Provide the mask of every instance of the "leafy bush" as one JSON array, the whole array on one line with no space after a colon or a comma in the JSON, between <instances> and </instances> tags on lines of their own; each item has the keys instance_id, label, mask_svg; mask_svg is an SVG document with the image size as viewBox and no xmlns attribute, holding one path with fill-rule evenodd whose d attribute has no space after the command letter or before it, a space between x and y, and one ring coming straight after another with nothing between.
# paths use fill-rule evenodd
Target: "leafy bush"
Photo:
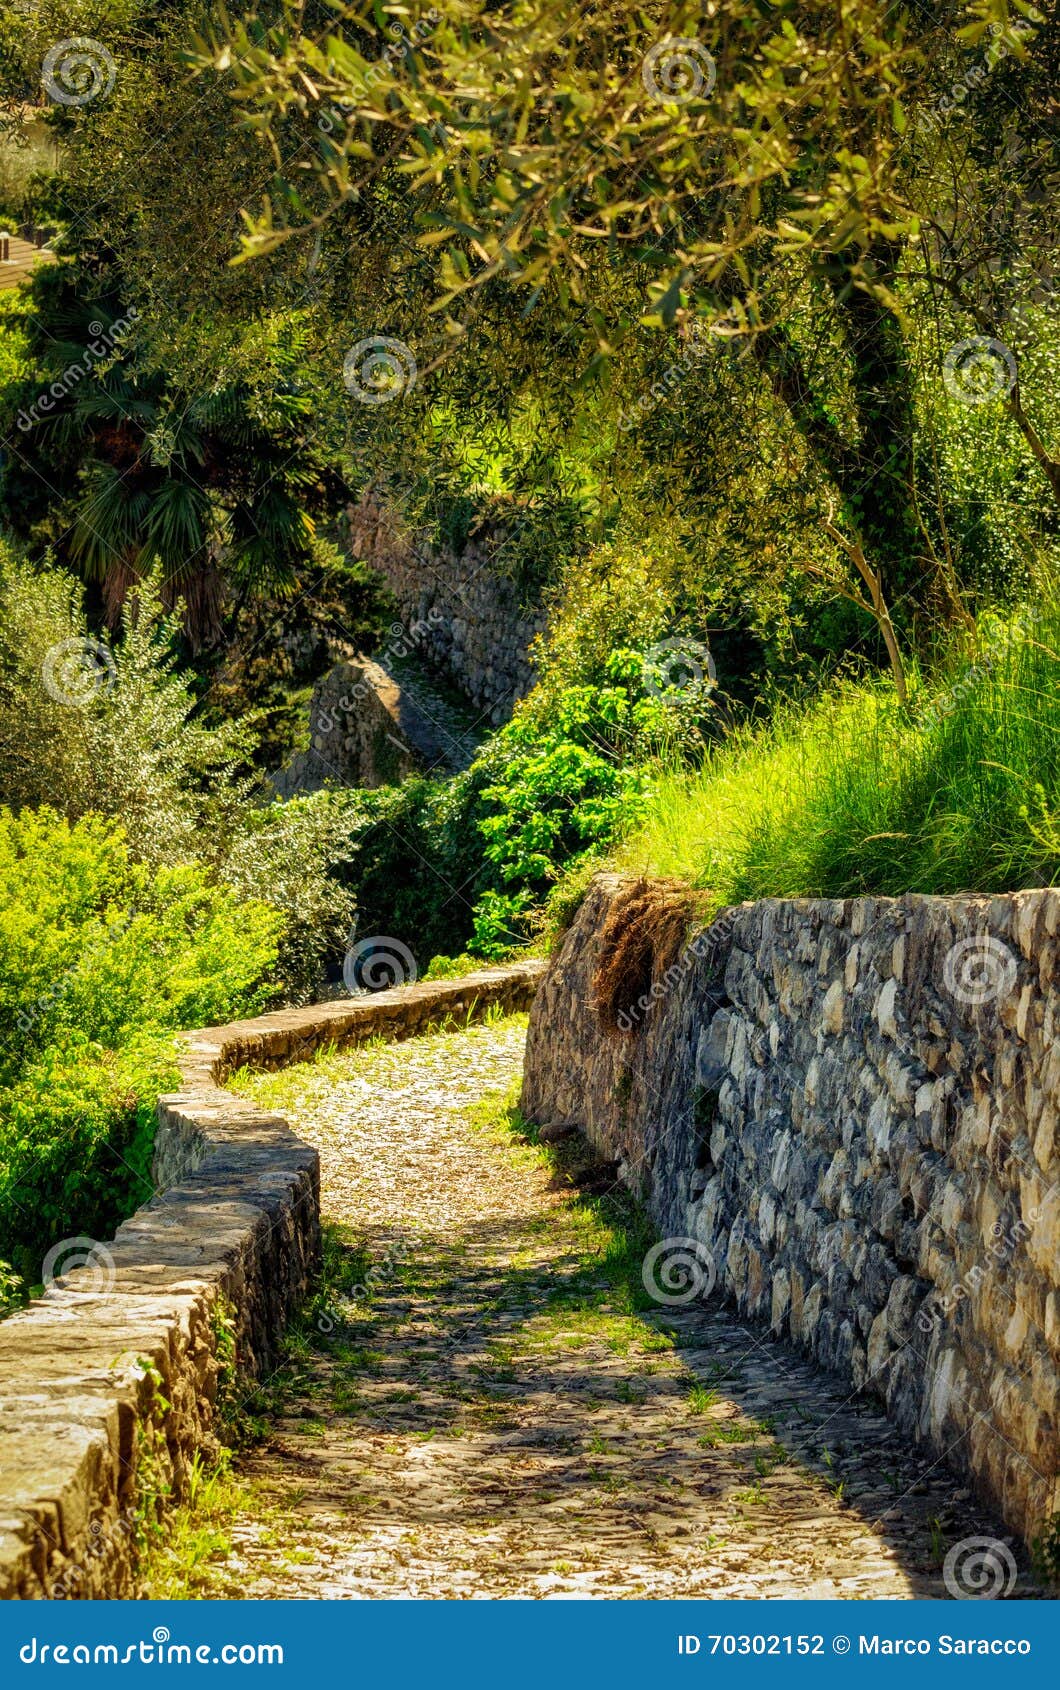
<instances>
[{"instance_id":1,"label":"leafy bush","mask_svg":"<svg viewBox=\"0 0 1060 1690\"><path fill-rule=\"evenodd\" d=\"M82 1232L105 1237L117 1218L147 1195L155 1097L175 1080L168 1034L172 1029L220 1022L259 1010L270 998L282 918L259 901L243 901L212 882L206 870L190 863L152 867L133 861L121 828L97 816L70 822L51 811L0 812L0 1023L7 1031L0 1045L0 1252L31 1282L51 1241Z\"/></svg>"},{"instance_id":2,"label":"leafy bush","mask_svg":"<svg viewBox=\"0 0 1060 1690\"><path fill-rule=\"evenodd\" d=\"M47 805L72 818L94 812L121 817L137 856L152 862L173 862L200 854L204 841L222 843L245 805L251 784L242 774L252 744L248 731L234 725L207 726L199 719L189 679L177 670L175 620L163 615L153 583L145 582L124 615L124 637L119 643L92 635L80 606L81 590L63 571L33 568L0 542L0 790L11 807Z\"/></svg>"},{"instance_id":3,"label":"leafy bush","mask_svg":"<svg viewBox=\"0 0 1060 1690\"><path fill-rule=\"evenodd\" d=\"M178 1082L169 1041L140 1035L120 1052L109 1052L92 1041L75 1039L44 1051L9 1088L0 1107L0 1239L23 1280L30 1286L40 1281L42 1260L53 1243L72 1237L108 1238L120 1220L153 1194L150 1172L157 1096Z\"/></svg>"},{"instance_id":4,"label":"leafy bush","mask_svg":"<svg viewBox=\"0 0 1060 1690\"><path fill-rule=\"evenodd\" d=\"M323 791L249 812L220 869L221 880L243 898L266 897L270 906L283 912L284 924L278 951L277 967L288 1003L310 1002L319 995L331 967L344 953L354 922L357 904L351 887L340 878L349 854L351 814L359 814L359 796Z\"/></svg>"},{"instance_id":5,"label":"leafy bush","mask_svg":"<svg viewBox=\"0 0 1060 1690\"><path fill-rule=\"evenodd\" d=\"M457 979L474 972L482 967L482 958L466 952L456 956L447 956L441 955L433 957L421 978L432 981Z\"/></svg>"},{"instance_id":6,"label":"leafy bush","mask_svg":"<svg viewBox=\"0 0 1060 1690\"><path fill-rule=\"evenodd\" d=\"M568 688L607 682L609 654L620 649L648 650L655 642L674 632L674 599L659 552L633 543L617 541L593 547L587 555L570 564L550 596L548 630L537 642L534 653L539 683L528 704L538 717L547 717L557 696Z\"/></svg>"},{"instance_id":7,"label":"leafy bush","mask_svg":"<svg viewBox=\"0 0 1060 1690\"><path fill-rule=\"evenodd\" d=\"M359 795L363 811L350 840L348 872L357 890L360 935L383 934L409 942L419 958L470 951L493 959L526 942L536 928L550 886L584 859L604 853L638 815L648 763L661 755L674 756L702 743L713 710L709 685L648 691L644 652L622 647L597 657L598 683L550 687L547 711L535 692L484 746L469 770L446 783L414 780L396 788Z\"/></svg>"},{"instance_id":8,"label":"leafy bush","mask_svg":"<svg viewBox=\"0 0 1060 1690\"><path fill-rule=\"evenodd\" d=\"M194 678L178 666L176 618L163 614L153 582L143 583L137 601L126 606L122 641L92 637L79 605L80 589L60 570L35 570L0 543L0 789L13 809L45 805L73 820L96 813L122 821L131 858L155 867L203 860L242 897L266 901L283 916L278 985L289 1001L302 1001L318 992L336 952L340 955L352 920L352 896L333 874L349 829L329 798L282 805L254 803L255 781L249 770L254 738L246 724L207 720L193 693Z\"/></svg>"},{"instance_id":9,"label":"leafy bush","mask_svg":"<svg viewBox=\"0 0 1060 1690\"><path fill-rule=\"evenodd\" d=\"M0 1260L0 1318L20 1306L22 1299L23 1283L20 1276L12 1269L10 1263Z\"/></svg>"},{"instance_id":10,"label":"leafy bush","mask_svg":"<svg viewBox=\"0 0 1060 1690\"><path fill-rule=\"evenodd\" d=\"M447 781L415 777L399 786L358 793L359 812L351 824L344 879L356 892L358 936L386 935L408 943L420 965L434 955L456 955L465 949L473 928L472 914L477 899L497 878L483 856L483 842L477 826L483 788L499 765L499 756L490 741L473 768Z\"/></svg>"}]
</instances>

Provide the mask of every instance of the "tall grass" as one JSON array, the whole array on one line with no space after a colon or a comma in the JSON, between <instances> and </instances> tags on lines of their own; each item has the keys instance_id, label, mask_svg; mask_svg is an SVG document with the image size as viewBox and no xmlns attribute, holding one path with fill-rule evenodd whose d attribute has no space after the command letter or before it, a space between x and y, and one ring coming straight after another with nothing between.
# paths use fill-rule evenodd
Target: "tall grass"
<instances>
[{"instance_id":1,"label":"tall grass","mask_svg":"<svg viewBox=\"0 0 1060 1690\"><path fill-rule=\"evenodd\" d=\"M717 748L698 771L661 775L650 795L647 819L619 851L620 866L639 872L674 875L711 890L720 905L756 897L868 893L998 891L1053 883L1060 879L1060 608L1048 604L1011 621L984 619L976 658L954 654L928 685L918 676L911 708L900 710L889 687L881 683L840 685L808 706L781 706L766 723L739 730Z\"/></svg>"}]
</instances>

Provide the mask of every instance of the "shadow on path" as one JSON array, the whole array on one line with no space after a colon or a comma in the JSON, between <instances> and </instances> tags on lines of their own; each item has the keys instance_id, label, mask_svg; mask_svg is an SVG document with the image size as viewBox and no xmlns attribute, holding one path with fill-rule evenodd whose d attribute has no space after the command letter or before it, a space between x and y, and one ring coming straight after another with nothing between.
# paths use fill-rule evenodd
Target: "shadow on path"
<instances>
[{"instance_id":1,"label":"shadow on path","mask_svg":"<svg viewBox=\"0 0 1060 1690\"><path fill-rule=\"evenodd\" d=\"M656 1309L640 1287L640 1262L651 1235L624 1194L587 1199L579 1188L601 1184L579 1143L547 1155L513 1134L500 1098L518 1071L525 1029L522 1019L366 1051L252 1082L322 1149L325 1211L333 1224L325 1285L265 1410L263 1441L242 1460L259 1505L238 1520L229 1574L243 1596L947 1597L941 1569L948 1548L972 1536L1007 1540L945 1467L917 1454L887 1422L791 1351L714 1304ZM1023 1576L1010 1594L1035 1593Z\"/></svg>"}]
</instances>

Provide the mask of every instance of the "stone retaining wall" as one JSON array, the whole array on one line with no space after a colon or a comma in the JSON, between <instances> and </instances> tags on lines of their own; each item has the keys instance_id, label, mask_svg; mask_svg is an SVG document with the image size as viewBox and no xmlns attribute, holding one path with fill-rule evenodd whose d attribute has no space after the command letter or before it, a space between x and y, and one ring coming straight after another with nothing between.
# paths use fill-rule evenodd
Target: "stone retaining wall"
<instances>
[{"instance_id":1,"label":"stone retaining wall","mask_svg":"<svg viewBox=\"0 0 1060 1690\"><path fill-rule=\"evenodd\" d=\"M74 1240L87 1260L26 1310L0 1323L0 1598L124 1596L136 1593L136 1547L145 1495L181 1496L194 1455L216 1450L216 1405L221 1374L261 1376L275 1363L282 1330L308 1288L319 1245L318 1155L283 1120L224 1090L224 1079L239 1066L276 1067L303 1059L323 1043L354 1044L372 1035L405 1038L450 1015L462 1019L498 1004L509 1010L528 1008L543 965L532 962L287 1012L186 1035L180 1044L181 1091L160 1099L154 1171L158 1194L120 1227L110 1244Z\"/></svg>"},{"instance_id":2,"label":"stone retaining wall","mask_svg":"<svg viewBox=\"0 0 1060 1690\"><path fill-rule=\"evenodd\" d=\"M309 711L309 748L294 753L288 764L269 778L281 799L317 790L328 783L364 789L398 783L420 766L412 738L420 724L409 723L409 708L393 678L378 664L362 657L336 665L314 684Z\"/></svg>"},{"instance_id":3,"label":"stone retaining wall","mask_svg":"<svg viewBox=\"0 0 1060 1690\"><path fill-rule=\"evenodd\" d=\"M408 623L416 628L415 645L429 663L450 677L495 726L510 718L515 702L531 690L535 673L528 654L532 641L545 627L544 612L521 606L515 585L491 569L489 536L472 538L461 553L415 547L396 514L369 495L348 511L350 550L382 575Z\"/></svg>"},{"instance_id":4,"label":"stone retaining wall","mask_svg":"<svg viewBox=\"0 0 1060 1690\"><path fill-rule=\"evenodd\" d=\"M881 1399L898 1425L967 1475L1014 1529L1034 1540L1060 1510L1060 1195L1057 952L1060 892L1035 890L1004 897L768 901L736 908L690 939L651 991L626 1008L623 1033L603 1033L592 1000L604 922L628 888L612 876L593 885L541 988L531 1018L523 1107L531 1120L581 1125L646 1200L658 1226L701 1278L853 1385Z\"/></svg>"}]
</instances>

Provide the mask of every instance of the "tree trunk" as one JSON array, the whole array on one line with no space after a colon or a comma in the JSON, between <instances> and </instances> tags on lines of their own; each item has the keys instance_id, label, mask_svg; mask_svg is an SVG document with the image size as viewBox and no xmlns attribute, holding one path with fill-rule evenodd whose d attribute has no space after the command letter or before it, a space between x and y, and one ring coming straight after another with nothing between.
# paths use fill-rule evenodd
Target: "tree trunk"
<instances>
[{"instance_id":1,"label":"tree trunk","mask_svg":"<svg viewBox=\"0 0 1060 1690\"><path fill-rule=\"evenodd\" d=\"M931 547L920 523L915 495L913 449L913 380L901 326L893 311L879 298L853 286L847 261L837 256L828 269L834 302L849 355L850 394L856 413L856 427L844 434L823 394L815 388L800 353L783 328L771 327L752 336L751 347L759 367L788 412L814 458L838 493L847 525L859 538L878 576L883 597L907 624L917 610L925 610L934 594L935 578ZM885 287L897 255L886 251L876 255L876 271Z\"/></svg>"}]
</instances>

